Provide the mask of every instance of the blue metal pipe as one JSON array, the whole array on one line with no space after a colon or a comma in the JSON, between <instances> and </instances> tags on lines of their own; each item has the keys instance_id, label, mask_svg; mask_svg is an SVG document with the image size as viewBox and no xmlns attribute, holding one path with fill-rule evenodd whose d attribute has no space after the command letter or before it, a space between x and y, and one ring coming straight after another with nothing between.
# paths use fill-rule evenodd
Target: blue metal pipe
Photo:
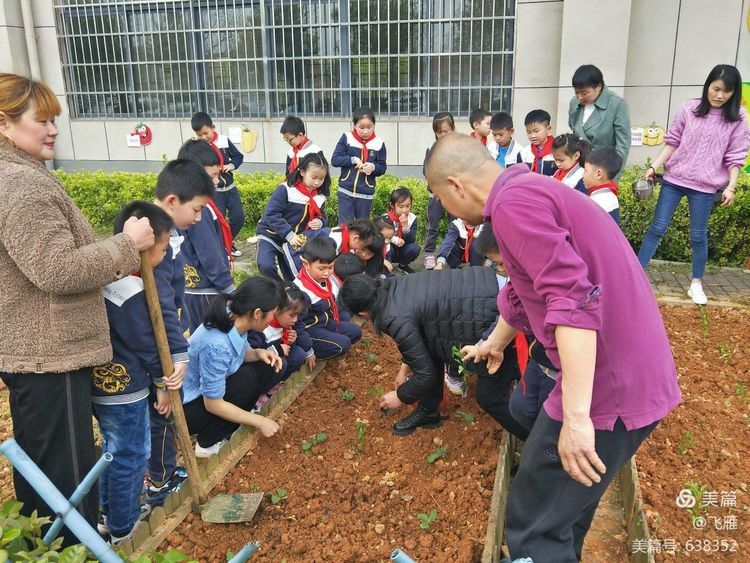
<instances>
[{"instance_id":1,"label":"blue metal pipe","mask_svg":"<svg viewBox=\"0 0 750 563\"><path fill-rule=\"evenodd\" d=\"M13 466L26 480L44 500L53 512L59 515L64 523L83 544L91 551L95 558L104 563L119 563L123 561L114 551L88 523L22 449L14 439L9 439L0 444L0 453L6 456Z\"/></svg>"},{"instance_id":2,"label":"blue metal pipe","mask_svg":"<svg viewBox=\"0 0 750 563\"><path fill-rule=\"evenodd\" d=\"M393 551L390 557L391 561L398 563L414 563L413 559L403 551L398 548Z\"/></svg>"},{"instance_id":3,"label":"blue metal pipe","mask_svg":"<svg viewBox=\"0 0 750 563\"><path fill-rule=\"evenodd\" d=\"M112 453L106 452L101 457L79 485L74 492L69 501L72 507L75 508L79 505L83 498L91 489L101 474L109 465L113 459ZM63 517L58 516L43 538L44 545L50 545L57 536L64 525Z\"/></svg>"},{"instance_id":4,"label":"blue metal pipe","mask_svg":"<svg viewBox=\"0 0 750 563\"><path fill-rule=\"evenodd\" d=\"M260 546L261 542L257 541L253 541L245 545L228 563L243 563L249 559L257 550Z\"/></svg>"}]
</instances>

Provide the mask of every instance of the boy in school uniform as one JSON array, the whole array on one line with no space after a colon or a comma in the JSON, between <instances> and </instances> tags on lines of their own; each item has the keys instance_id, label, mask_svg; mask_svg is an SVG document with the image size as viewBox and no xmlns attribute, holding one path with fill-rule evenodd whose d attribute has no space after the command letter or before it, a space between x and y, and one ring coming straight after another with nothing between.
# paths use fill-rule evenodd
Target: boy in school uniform
<instances>
[{"instance_id":1,"label":"boy in school uniform","mask_svg":"<svg viewBox=\"0 0 750 563\"><path fill-rule=\"evenodd\" d=\"M214 200L222 217L228 214L232 237L233 241L245 224L245 215L239 192L235 185L233 171L240 167L244 159L243 155L225 135L219 135L210 116L203 112L196 112L191 119L191 126L197 138L209 142L219 156L219 161L220 172ZM232 241L231 252L233 256L238 257L242 255Z\"/></svg>"},{"instance_id":2,"label":"boy in school uniform","mask_svg":"<svg viewBox=\"0 0 750 563\"><path fill-rule=\"evenodd\" d=\"M506 112L499 112L491 117L490 126L494 143L494 149L493 155L498 163L503 167L507 167L517 163L525 162L530 163L528 147L514 140L514 126L512 116Z\"/></svg>"},{"instance_id":3,"label":"boy in school uniform","mask_svg":"<svg viewBox=\"0 0 750 563\"><path fill-rule=\"evenodd\" d=\"M485 109L477 108L472 111L469 116L469 122L472 129L471 136L479 141L492 153L494 141L490 137L491 130L490 124L492 113Z\"/></svg>"},{"instance_id":4,"label":"boy in school uniform","mask_svg":"<svg viewBox=\"0 0 750 563\"><path fill-rule=\"evenodd\" d=\"M92 403L102 436L102 451L113 454L113 461L104 471L99 480L99 497L101 509L99 528L103 534L109 534L111 545L117 545L131 536L138 521L150 513L150 508L141 504L141 494L150 448L149 417L149 396L152 383L157 387L156 409L163 414L169 414L170 407L157 347L150 319L142 279L137 271L104 287L103 291L109 324L113 356L110 362L92 368ZM155 245L146 252L147 260L155 268L164 258L170 243L170 230L174 225L169 215L154 204L143 201L136 201L124 207L115 220L114 234L122 232L123 224L131 217L148 218L155 235ZM181 356L187 352L187 341L171 352Z\"/></svg>"},{"instance_id":5,"label":"boy in school uniform","mask_svg":"<svg viewBox=\"0 0 750 563\"><path fill-rule=\"evenodd\" d=\"M475 249L473 243L475 239L482 231L483 225L476 226L472 225L461 219L455 219L450 225L440 249L438 253L436 268L438 270L443 269L446 265L452 269L458 268L465 264L473 266L483 266L483 258Z\"/></svg>"},{"instance_id":6,"label":"boy in school uniform","mask_svg":"<svg viewBox=\"0 0 750 563\"><path fill-rule=\"evenodd\" d=\"M584 165L583 182L591 199L601 207L619 224L620 215L619 215L618 184L614 179L622 167L622 158L612 146L592 151L587 157Z\"/></svg>"},{"instance_id":7,"label":"boy in school uniform","mask_svg":"<svg viewBox=\"0 0 750 563\"><path fill-rule=\"evenodd\" d=\"M556 171L556 167L552 151L552 144L554 139L551 133L551 117L547 111L539 109L529 111L525 118L525 125L527 136L530 142L531 161L530 165L531 171L542 174L546 176L553 176Z\"/></svg>"},{"instance_id":8,"label":"boy in school uniform","mask_svg":"<svg viewBox=\"0 0 750 563\"><path fill-rule=\"evenodd\" d=\"M200 220L202 212L215 193L213 183L200 166L190 160L173 160L167 164L157 178L154 204L164 210L172 219L174 227L170 229L170 241L164 260L153 270L169 345L171 352L187 346L186 336L191 328L185 304L185 291L184 254L181 249L184 236L181 231ZM151 452L144 488L145 503L152 507L162 506L169 493L178 489L187 476L185 469L176 465L176 438L172 422L155 409L156 388L152 387L149 402L151 445ZM185 374L189 358L187 353L177 354L173 352L172 359L181 384ZM170 381L173 377L164 379L167 384L174 388Z\"/></svg>"},{"instance_id":9,"label":"boy in school uniform","mask_svg":"<svg viewBox=\"0 0 750 563\"><path fill-rule=\"evenodd\" d=\"M286 171L285 175L289 176L297 167L302 158L308 154L314 153L319 155L324 158L323 150L320 147L307 137L305 125L301 118L294 116L287 116L281 126L280 131L284 139L290 146L287 153L285 169Z\"/></svg>"},{"instance_id":10,"label":"boy in school uniform","mask_svg":"<svg viewBox=\"0 0 750 563\"><path fill-rule=\"evenodd\" d=\"M188 312L191 334L202 323L205 312L213 298L220 293L232 293L235 289L231 271L231 233L225 219L216 208L214 202L210 201L208 205L202 209L200 220L183 231L184 238L182 249L184 253L185 295L185 306ZM202 167L205 174L217 185L220 166L219 157L210 146L202 141L192 140L185 143L178 153L178 158L192 161Z\"/></svg>"},{"instance_id":11,"label":"boy in school uniform","mask_svg":"<svg viewBox=\"0 0 750 563\"><path fill-rule=\"evenodd\" d=\"M327 359L343 354L361 338L362 330L358 325L341 319L329 278L333 270L336 256L336 248L333 242L325 236L308 240L305 246L303 258L303 267L294 283L309 297L311 304L305 316L305 329L310 336L316 358Z\"/></svg>"},{"instance_id":12,"label":"boy in school uniform","mask_svg":"<svg viewBox=\"0 0 750 563\"><path fill-rule=\"evenodd\" d=\"M334 262L334 269L329 279L334 297L336 299L339 310L340 319L346 321L351 321L351 313L343 306L338 297L344 281L351 276L364 273L365 269L363 261L359 257L352 253L344 253L337 256Z\"/></svg>"}]
</instances>

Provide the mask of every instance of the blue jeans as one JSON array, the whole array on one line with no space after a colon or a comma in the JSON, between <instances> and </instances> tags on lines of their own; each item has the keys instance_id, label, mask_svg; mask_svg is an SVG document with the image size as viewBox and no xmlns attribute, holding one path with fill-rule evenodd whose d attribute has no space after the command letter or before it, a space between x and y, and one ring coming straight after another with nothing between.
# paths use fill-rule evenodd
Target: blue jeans
<instances>
[{"instance_id":1,"label":"blue jeans","mask_svg":"<svg viewBox=\"0 0 750 563\"><path fill-rule=\"evenodd\" d=\"M129 533L135 525L139 518L144 477L150 452L150 441L148 397L133 403L110 405L94 404L94 410L102 435L102 452L112 453L113 459L110 465L102 474L99 481L99 499L108 516L108 524L112 535L120 537Z\"/></svg>"},{"instance_id":2,"label":"blue jeans","mask_svg":"<svg viewBox=\"0 0 750 563\"><path fill-rule=\"evenodd\" d=\"M708 239L707 235L708 223L712 209L714 194L705 193L671 184L663 181L654 213L654 217L638 252L638 259L642 267L646 268L654 254L660 241L667 229L677 206L683 196L687 197L690 221L690 235L692 251L692 277L699 280L703 277L707 260L708 246Z\"/></svg>"},{"instance_id":3,"label":"blue jeans","mask_svg":"<svg viewBox=\"0 0 750 563\"><path fill-rule=\"evenodd\" d=\"M530 358L523 376L524 384L519 383L512 392L509 403L510 413L516 421L530 432L545 401L556 384L556 380L549 376L536 361Z\"/></svg>"}]
</instances>

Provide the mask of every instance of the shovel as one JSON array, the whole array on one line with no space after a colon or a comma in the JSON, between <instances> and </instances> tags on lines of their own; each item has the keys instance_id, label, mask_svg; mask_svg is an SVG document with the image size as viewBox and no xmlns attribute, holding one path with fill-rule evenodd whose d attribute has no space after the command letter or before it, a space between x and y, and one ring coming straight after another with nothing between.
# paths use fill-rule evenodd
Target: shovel
<instances>
[{"instance_id":1,"label":"shovel","mask_svg":"<svg viewBox=\"0 0 750 563\"><path fill-rule=\"evenodd\" d=\"M205 486L201 479L198 464L190 437L179 391L169 389L168 393L172 410L179 448L186 465L200 512L202 520L214 523L233 523L250 521L255 514L264 496L262 492L246 494L220 494L209 499ZM142 251L140 271L163 373L168 374L173 373L173 366L152 268L147 258L146 253Z\"/></svg>"}]
</instances>

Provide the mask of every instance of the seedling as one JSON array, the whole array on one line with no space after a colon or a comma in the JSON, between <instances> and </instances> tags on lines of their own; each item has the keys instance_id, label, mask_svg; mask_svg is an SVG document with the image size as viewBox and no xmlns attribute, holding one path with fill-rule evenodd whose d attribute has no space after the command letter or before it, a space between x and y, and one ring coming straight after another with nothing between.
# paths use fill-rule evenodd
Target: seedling
<instances>
[{"instance_id":1,"label":"seedling","mask_svg":"<svg viewBox=\"0 0 750 563\"><path fill-rule=\"evenodd\" d=\"M373 352L370 352L365 355L365 359L368 364L374 364L377 362L378 358L377 354Z\"/></svg>"},{"instance_id":2,"label":"seedling","mask_svg":"<svg viewBox=\"0 0 750 563\"><path fill-rule=\"evenodd\" d=\"M356 435L356 443L354 447L357 452L362 452L366 445L366 438L367 424L359 420L355 421Z\"/></svg>"},{"instance_id":3,"label":"seedling","mask_svg":"<svg viewBox=\"0 0 750 563\"><path fill-rule=\"evenodd\" d=\"M325 442L327 439L327 435L321 432L313 435L307 440L302 443L302 451L306 454L310 454L314 446L321 443Z\"/></svg>"},{"instance_id":4,"label":"seedling","mask_svg":"<svg viewBox=\"0 0 750 563\"><path fill-rule=\"evenodd\" d=\"M420 522L419 524L420 528L426 531L430 531L437 518L437 514L438 514L436 509L432 509L429 513L418 513L417 516Z\"/></svg>"},{"instance_id":5,"label":"seedling","mask_svg":"<svg viewBox=\"0 0 750 563\"><path fill-rule=\"evenodd\" d=\"M260 492L260 487L256 484L253 483L248 486L248 491L251 493L255 493Z\"/></svg>"},{"instance_id":6,"label":"seedling","mask_svg":"<svg viewBox=\"0 0 750 563\"><path fill-rule=\"evenodd\" d=\"M677 450L679 455L685 455L690 448L694 447L695 444L692 430L684 432L679 441Z\"/></svg>"},{"instance_id":7,"label":"seedling","mask_svg":"<svg viewBox=\"0 0 750 563\"><path fill-rule=\"evenodd\" d=\"M427 461L431 464L435 463L438 459L446 457L448 450L448 446L438 447L431 453L427 456Z\"/></svg>"},{"instance_id":8,"label":"seedling","mask_svg":"<svg viewBox=\"0 0 750 563\"><path fill-rule=\"evenodd\" d=\"M703 334L704 339L708 338L710 330L709 324L710 320L707 307L705 306L699 306L701 317L701 322Z\"/></svg>"},{"instance_id":9,"label":"seedling","mask_svg":"<svg viewBox=\"0 0 750 563\"><path fill-rule=\"evenodd\" d=\"M234 551L230 550L229 549L226 553L226 561L230 561L236 554Z\"/></svg>"},{"instance_id":10,"label":"seedling","mask_svg":"<svg viewBox=\"0 0 750 563\"><path fill-rule=\"evenodd\" d=\"M461 350L457 346L453 346L451 350L453 359L457 365L458 373L463 379L464 385L464 389L468 389L468 369L465 363L462 358Z\"/></svg>"},{"instance_id":11,"label":"seedling","mask_svg":"<svg viewBox=\"0 0 750 563\"><path fill-rule=\"evenodd\" d=\"M734 350L731 345L725 344L718 344L717 348L720 359L726 364L730 364L734 355Z\"/></svg>"},{"instance_id":12,"label":"seedling","mask_svg":"<svg viewBox=\"0 0 750 563\"><path fill-rule=\"evenodd\" d=\"M704 485L700 485L696 482L687 482L684 488L689 489L696 501L693 507L688 508L693 519L700 515L704 510L703 495L708 488Z\"/></svg>"},{"instance_id":13,"label":"seedling","mask_svg":"<svg viewBox=\"0 0 750 563\"><path fill-rule=\"evenodd\" d=\"M287 489L279 488L274 491L271 491L269 494L272 504L275 505L279 504L282 501L287 501Z\"/></svg>"},{"instance_id":14,"label":"seedling","mask_svg":"<svg viewBox=\"0 0 750 563\"><path fill-rule=\"evenodd\" d=\"M750 399L748 386L741 383L737 382L734 387L735 393L741 400L746 402Z\"/></svg>"},{"instance_id":15,"label":"seedling","mask_svg":"<svg viewBox=\"0 0 750 563\"><path fill-rule=\"evenodd\" d=\"M360 343L361 341L362 346L366 347L370 345L372 342L372 336L368 335L363 337L362 337Z\"/></svg>"},{"instance_id":16,"label":"seedling","mask_svg":"<svg viewBox=\"0 0 750 563\"><path fill-rule=\"evenodd\" d=\"M383 388L381 384L376 384L378 385L371 386L368 390L368 394L372 397L378 399L383 395Z\"/></svg>"},{"instance_id":17,"label":"seedling","mask_svg":"<svg viewBox=\"0 0 750 563\"><path fill-rule=\"evenodd\" d=\"M457 418L461 419L462 420L466 423L468 424L472 424L474 420L474 415L471 413L461 411L457 411L455 414Z\"/></svg>"},{"instance_id":18,"label":"seedling","mask_svg":"<svg viewBox=\"0 0 750 563\"><path fill-rule=\"evenodd\" d=\"M344 391L340 394L340 398L346 402L347 403L351 402L355 397L354 393L350 391Z\"/></svg>"}]
</instances>

